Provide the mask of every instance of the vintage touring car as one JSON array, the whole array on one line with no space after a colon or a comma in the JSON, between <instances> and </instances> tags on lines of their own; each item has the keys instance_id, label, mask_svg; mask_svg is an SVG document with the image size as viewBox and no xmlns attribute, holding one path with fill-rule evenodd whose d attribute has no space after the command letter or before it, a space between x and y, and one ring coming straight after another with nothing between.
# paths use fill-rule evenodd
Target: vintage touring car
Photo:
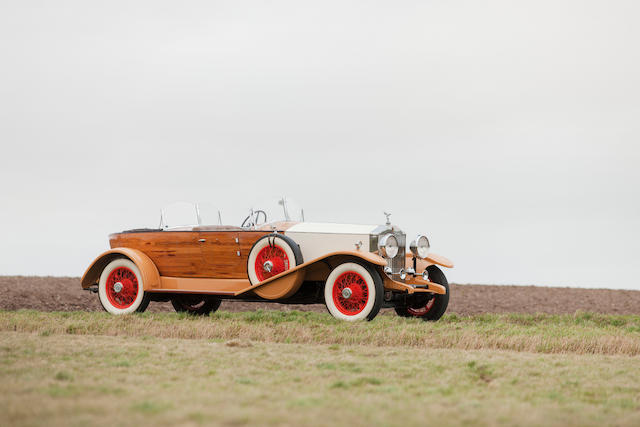
<instances>
[{"instance_id":1,"label":"vintage touring car","mask_svg":"<svg viewBox=\"0 0 640 427\"><path fill-rule=\"evenodd\" d=\"M82 288L96 292L104 309L113 315L145 311L150 301L170 301L176 311L207 315L219 307L222 299L302 304L324 303L334 317L345 320L372 320L382 307L393 307L399 316L436 320L442 316L448 305L450 290L445 276L439 267L453 268L452 261L430 252L429 239L420 234L407 246L406 234L387 219L384 225L363 225L308 222L293 220L287 200L283 198L279 203L283 212L278 220L270 220L265 210L252 210L240 226L218 225L203 225L195 205L197 221L191 226L168 226L163 211L159 228L130 230L109 235L111 249L97 257L82 276Z\"/></svg>"}]
</instances>

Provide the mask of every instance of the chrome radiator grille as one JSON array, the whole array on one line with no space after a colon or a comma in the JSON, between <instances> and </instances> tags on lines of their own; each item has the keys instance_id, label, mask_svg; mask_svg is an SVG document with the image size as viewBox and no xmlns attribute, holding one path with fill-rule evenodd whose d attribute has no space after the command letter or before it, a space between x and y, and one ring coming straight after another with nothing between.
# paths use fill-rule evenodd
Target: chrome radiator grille
<instances>
[{"instance_id":1,"label":"chrome radiator grille","mask_svg":"<svg viewBox=\"0 0 640 427\"><path fill-rule=\"evenodd\" d=\"M387 264L392 270L392 277L395 279L399 279L399 273L401 269L405 268L406 241L406 234L399 232L395 232L394 235L398 241L398 252L397 256L392 259L387 260Z\"/></svg>"},{"instance_id":2,"label":"chrome radiator grille","mask_svg":"<svg viewBox=\"0 0 640 427\"><path fill-rule=\"evenodd\" d=\"M390 276L394 279L399 280L399 273L401 269L405 268L406 240L406 234L398 230L393 232L391 226L380 226L370 237L370 250L375 252L377 249L379 237L386 232L392 232L397 239L399 248L397 256L392 259L387 259L387 265L392 269L392 273Z\"/></svg>"}]
</instances>

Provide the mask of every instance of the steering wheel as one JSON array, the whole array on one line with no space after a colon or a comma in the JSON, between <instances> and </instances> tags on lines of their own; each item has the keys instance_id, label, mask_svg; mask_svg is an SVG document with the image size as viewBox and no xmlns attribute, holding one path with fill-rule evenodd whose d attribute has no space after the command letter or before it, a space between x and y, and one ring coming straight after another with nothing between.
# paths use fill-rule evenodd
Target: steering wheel
<instances>
[{"instance_id":1,"label":"steering wheel","mask_svg":"<svg viewBox=\"0 0 640 427\"><path fill-rule=\"evenodd\" d=\"M241 227L244 228L249 228L257 225L261 222L259 222L260 215L262 215L264 219L262 223L266 223L267 221L267 215L265 211L261 210L254 210L253 213L246 217L242 223Z\"/></svg>"}]
</instances>

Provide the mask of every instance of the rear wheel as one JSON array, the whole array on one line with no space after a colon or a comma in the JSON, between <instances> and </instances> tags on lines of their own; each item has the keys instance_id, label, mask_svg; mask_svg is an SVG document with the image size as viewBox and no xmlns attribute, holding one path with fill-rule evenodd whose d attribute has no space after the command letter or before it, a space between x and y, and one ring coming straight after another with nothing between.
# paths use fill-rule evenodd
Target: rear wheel
<instances>
[{"instance_id":1,"label":"rear wheel","mask_svg":"<svg viewBox=\"0 0 640 427\"><path fill-rule=\"evenodd\" d=\"M131 260L123 258L117 258L109 263L105 268L101 274L98 286L98 291L99 299L104 309L109 313L118 315L145 311L150 301L149 295L144 292L142 277L139 269Z\"/></svg>"},{"instance_id":2,"label":"rear wheel","mask_svg":"<svg viewBox=\"0 0 640 427\"><path fill-rule=\"evenodd\" d=\"M217 310L221 304L221 299L217 297L206 295L187 294L174 297L170 301L176 312L184 312L195 315L201 315L205 316Z\"/></svg>"},{"instance_id":3,"label":"rear wheel","mask_svg":"<svg viewBox=\"0 0 640 427\"><path fill-rule=\"evenodd\" d=\"M430 281L444 286L446 290L446 294L430 294L422 293L414 294L406 299L406 304L402 304L396 305L395 310L398 315L402 317L416 317L426 321L434 321L440 319L447 309L450 295L450 289L446 278L443 272L435 265L432 265L427 268L428 276Z\"/></svg>"},{"instance_id":4,"label":"rear wheel","mask_svg":"<svg viewBox=\"0 0 640 427\"><path fill-rule=\"evenodd\" d=\"M378 314L383 302L383 287L382 280L375 270L367 266L353 262L346 262L335 267L327 279L324 290L325 303L329 311L335 318L348 321L371 320Z\"/></svg>"}]
</instances>

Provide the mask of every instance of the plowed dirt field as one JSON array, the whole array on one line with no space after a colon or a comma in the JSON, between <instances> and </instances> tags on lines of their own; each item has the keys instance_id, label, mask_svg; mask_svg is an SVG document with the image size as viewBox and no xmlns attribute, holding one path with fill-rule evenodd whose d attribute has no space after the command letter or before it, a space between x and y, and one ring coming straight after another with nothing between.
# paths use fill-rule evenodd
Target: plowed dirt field
<instances>
[{"instance_id":1,"label":"plowed dirt field","mask_svg":"<svg viewBox=\"0 0 640 427\"><path fill-rule=\"evenodd\" d=\"M452 295L448 313L466 314L515 312L524 313L550 313L555 314L574 313L578 310L609 314L640 314L640 291L593 289L559 288L528 286L501 286L491 285L451 284ZM0 276L0 310L32 309L44 311L92 311L101 310L97 295L81 290L79 277L46 277ZM261 309L292 310L326 312L325 305L285 305L270 303L251 303L227 300L223 302L221 309L229 311L243 311ZM169 303L152 302L149 307L149 311L174 311Z\"/></svg>"}]
</instances>

